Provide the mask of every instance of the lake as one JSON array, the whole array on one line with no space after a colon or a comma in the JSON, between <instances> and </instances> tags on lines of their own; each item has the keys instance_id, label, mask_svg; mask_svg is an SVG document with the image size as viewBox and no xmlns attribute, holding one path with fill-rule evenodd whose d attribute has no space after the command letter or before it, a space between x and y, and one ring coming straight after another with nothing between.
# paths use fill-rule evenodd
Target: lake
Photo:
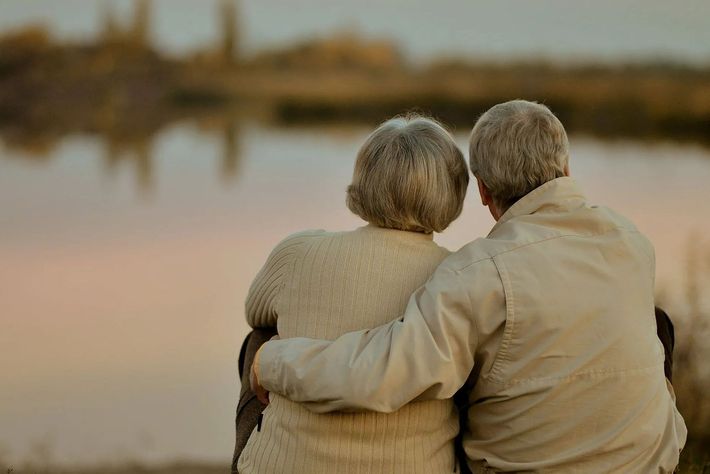
<instances>
[{"instance_id":1,"label":"lake","mask_svg":"<svg viewBox=\"0 0 710 474\"><path fill-rule=\"evenodd\" d=\"M248 328L241 310L249 284L275 244L289 233L308 228L347 229L363 224L344 206L344 191L350 179L354 158L369 129L358 127L278 127L246 120L221 127L187 121L166 128L146 144L114 150L94 135L67 136L46 149L22 150L0 142L0 450L13 460L44 456L60 462L191 459L228 462L233 445L233 418L238 394L237 353ZM593 203L608 205L628 216L654 242L657 252L657 286L667 300L682 299L688 262L702 262L710 276L710 150L699 145L668 142L605 141L583 136L571 136L572 172ZM494 222L471 188L463 215L436 241L452 249L487 233ZM467 130L460 130L456 138L465 149Z\"/></svg>"}]
</instances>

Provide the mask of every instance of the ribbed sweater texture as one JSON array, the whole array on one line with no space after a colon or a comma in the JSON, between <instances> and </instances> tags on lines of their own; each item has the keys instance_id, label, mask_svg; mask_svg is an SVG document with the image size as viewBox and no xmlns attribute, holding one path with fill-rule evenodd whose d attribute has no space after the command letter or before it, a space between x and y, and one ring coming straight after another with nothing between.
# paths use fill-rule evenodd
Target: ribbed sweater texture
<instances>
[{"instance_id":1,"label":"ribbed sweater texture","mask_svg":"<svg viewBox=\"0 0 710 474\"><path fill-rule=\"evenodd\" d=\"M281 338L306 337L332 340L347 332L376 327L400 316L404 311L411 294L425 282L449 252L433 242L431 235L381 228L370 225L346 232L305 231L288 237L275 248L250 288L246 303L247 320L252 327L277 326ZM242 454L238 467L240 473L452 473L455 467L453 440L459 429L456 411L451 400L438 400L410 403L394 413L377 413L371 412L318 414L273 393L260 428L254 430Z\"/></svg>"}]
</instances>

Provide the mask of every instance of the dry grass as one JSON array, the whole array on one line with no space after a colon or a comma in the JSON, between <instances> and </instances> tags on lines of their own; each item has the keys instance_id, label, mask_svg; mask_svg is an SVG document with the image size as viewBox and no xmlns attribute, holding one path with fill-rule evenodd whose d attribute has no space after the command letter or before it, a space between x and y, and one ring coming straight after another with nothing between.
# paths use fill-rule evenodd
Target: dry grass
<instances>
[{"instance_id":1,"label":"dry grass","mask_svg":"<svg viewBox=\"0 0 710 474\"><path fill-rule=\"evenodd\" d=\"M679 471L685 473L710 473L710 395L710 367L707 363L710 359L710 346L706 342L710 336L710 267L710 241L704 243L702 236L691 236L687 250L685 291L680 301L668 302L666 307L674 320L677 339L674 357L674 376L673 383L678 406L686 422L689 432L688 442L682 454Z\"/></svg>"}]
</instances>

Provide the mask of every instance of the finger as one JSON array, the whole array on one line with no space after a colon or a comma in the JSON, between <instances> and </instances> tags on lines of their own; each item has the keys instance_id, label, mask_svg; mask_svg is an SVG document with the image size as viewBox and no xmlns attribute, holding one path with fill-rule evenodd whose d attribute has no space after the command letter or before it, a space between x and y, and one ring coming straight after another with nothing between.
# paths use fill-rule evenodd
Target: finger
<instances>
[{"instance_id":1,"label":"finger","mask_svg":"<svg viewBox=\"0 0 710 474\"><path fill-rule=\"evenodd\" d=\"M249 379L251 391L258 394L258 384L256 375L254 371L253 365L250 369Z\"/></svg>"},{"instance_id":2,"label":"finger","mask_svg":"<svg viewBox=\"0 0 710 474\"><path fill-rule=\"evenodd\" d=\"M264 405L269 405L269 392L265 390L261 387L258 388L260 389L256 392L258 400Z\"/></svg>"}]
</instances>

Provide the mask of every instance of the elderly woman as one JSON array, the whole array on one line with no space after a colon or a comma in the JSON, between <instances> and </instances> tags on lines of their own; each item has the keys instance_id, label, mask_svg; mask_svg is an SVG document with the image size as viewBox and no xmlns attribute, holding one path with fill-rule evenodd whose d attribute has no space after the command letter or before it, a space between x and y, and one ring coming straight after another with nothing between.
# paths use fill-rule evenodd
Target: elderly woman
<instances>
[{"instance_id":1,"label":"elderly woman","mask_svg":"<svg viewBox=\"0 0 710 474\"><path fill-rule=\"evenodd\" d=\"M450 134L436 121L419 115L392 119L382 124L368 137L357 156L352 183L347 189L347 207L367 222L366 226L344 232L306 231L289 236L276 247L251 286L246 302L247 320L252 327L277 327L281 337L304 337L334 339L347 332L377 326L387 322L381 315L395 317L403 313L411 293L424 283L449 252L432 241L432 232L441 232L460 215L469 178L465 161ZM238 463L239 473L328 473L345 471L355 473L449 473L457 470L453 440L459 431L456 409L450 399L412 403L393 413L351 413L319 414L277 395L273 395L260 424L252 433Z\"/></svg>"}]
</instances>

